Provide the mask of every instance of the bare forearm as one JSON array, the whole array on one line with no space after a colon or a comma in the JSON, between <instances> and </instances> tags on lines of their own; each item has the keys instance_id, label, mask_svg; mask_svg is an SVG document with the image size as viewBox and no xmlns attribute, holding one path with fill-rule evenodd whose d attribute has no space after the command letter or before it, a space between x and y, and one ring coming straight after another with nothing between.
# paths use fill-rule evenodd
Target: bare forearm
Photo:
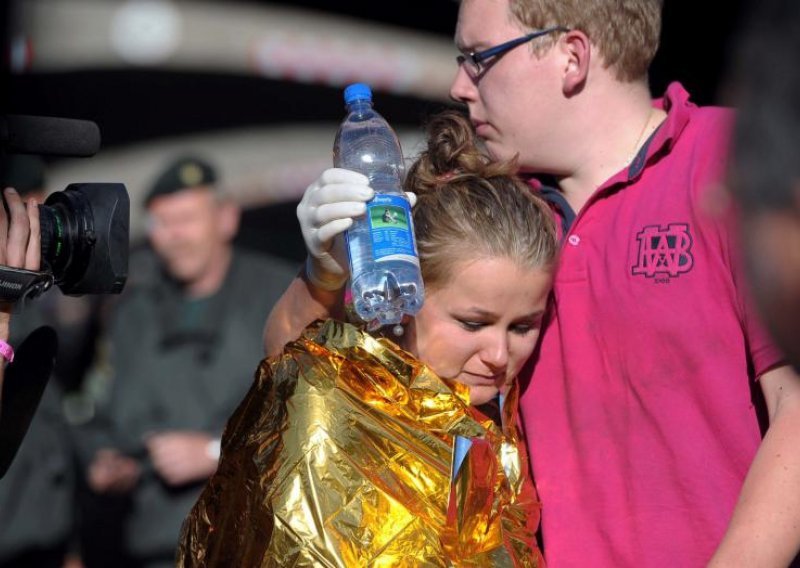
<instances>
[{"instance_id":1,"label":"bare forearm","mask_svg":"<svg viewBox=\"0 0 800 568\"><path fill-rule=\"evenodd\" d=\"M744 484L729 527L721 544L710 564L714 567L735 566L787 567L800 549L800 462L800 446L797 442L800 437L800 397L795 394L784 399L772 418L769 429L754 459Z\"/></svg>"},{"instance_id":2,"label":"bare forearm","mask_svg":"<svg viewBox=\"0 0 800 568\"><path fill-rule=\"evenodd\" d=\"M278 354L286 343L297 338L304 328L316 319L332 317L342 317L342 291L332 291L319 290L308 282L302 272L290 285L272 309L264 328L264 343L265 353L269 356Z\"/></svg>"}]
</instances>

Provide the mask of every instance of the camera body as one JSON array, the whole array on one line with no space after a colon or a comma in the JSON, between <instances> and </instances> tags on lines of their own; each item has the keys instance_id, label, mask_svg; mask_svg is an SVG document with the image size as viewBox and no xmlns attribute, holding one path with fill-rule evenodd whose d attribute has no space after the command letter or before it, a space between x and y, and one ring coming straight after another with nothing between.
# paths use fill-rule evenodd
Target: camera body
<instances>
[{"instance_id":1,"label":"camera body","mask_svg":"<svg viewBox=\"0 0 800 568\"><path fill-rule=\"evenodd\" d=\"M39 208L41 239L41 273L0 266L0 301L13 303L21 299L36 297L55 283L67 295L121 293L127 279L128 267L130 207L127 190L122 183L73 183L62 191L51 194ZM93 122L73 119L16 115L0 116L0 159L6 154L30 154L77 157L93 155L100 147L99 129Z\"/></svg>"}]
</instances>

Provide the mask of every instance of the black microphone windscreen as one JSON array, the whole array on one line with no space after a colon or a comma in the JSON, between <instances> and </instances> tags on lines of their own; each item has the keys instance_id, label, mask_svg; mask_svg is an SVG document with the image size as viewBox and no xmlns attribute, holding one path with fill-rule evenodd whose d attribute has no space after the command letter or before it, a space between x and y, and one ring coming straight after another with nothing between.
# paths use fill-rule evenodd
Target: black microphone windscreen
<instances>
[{"instance_id":1,"label":"black microphone windscreen","mask_svg":"<svg viewBox=\"0 0 800 568\"><path fill-rule=\"evenodd\" d=\"M5 153L34 154L52 156L87 157L94 155L100 149L100 132L96 123L84 120L50 117L22 115L6 115L0 119L0 142Z\"/></svg>"}]
</instances>

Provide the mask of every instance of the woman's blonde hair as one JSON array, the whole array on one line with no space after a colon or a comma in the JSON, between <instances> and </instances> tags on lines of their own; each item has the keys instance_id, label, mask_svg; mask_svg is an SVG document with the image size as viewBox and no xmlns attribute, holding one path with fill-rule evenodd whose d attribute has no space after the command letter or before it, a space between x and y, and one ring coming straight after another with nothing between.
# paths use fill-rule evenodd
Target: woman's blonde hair
<instances>
[{"instance_id":1,"label":"woman's blonde hair","mask_svg":"<svg viewBox=\"0 0 800 568\"><path fill-rule=\"evenodd\" d=\"M434 117L427 126L428 146L411 167L405 181L406 190L415 192L419 198L413 214L423 280L428 289L444 286L452 276L454 262L484 258L506 257L524 267L551 270L557 253L558 243L552 212L544 201L533 193L530 187L515 175L515 162L493 162L478 148L474 131L466 117L456 111L447 111Z\"/></svg>"}]
</instances>

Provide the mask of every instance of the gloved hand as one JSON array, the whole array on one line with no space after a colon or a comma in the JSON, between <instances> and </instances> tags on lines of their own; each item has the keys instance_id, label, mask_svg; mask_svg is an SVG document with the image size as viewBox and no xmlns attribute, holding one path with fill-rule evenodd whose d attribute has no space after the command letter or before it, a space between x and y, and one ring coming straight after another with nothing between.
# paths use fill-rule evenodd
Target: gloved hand
<instances>
[{"instance_id":1,"label":"gloved hand","mask_svg":"<svg viewBox=\"0 0 800 568\"><path fill-rule=\"evenodd\" d=\"M331 168L323 172L321 176L307 188L297 208L297 214L308 255L306 266L307 275L312 285L325 290L336 290L342 287L346 281L349 273L347 256L342 235L353 223L353 217L363 216L366 211L365 202L371 199L374 193L368 184L368 178L360 173L340 168Z\"/></svg>"},{"instance_id":2,"label":"gloved hand","mask_svg":"<svg viewBox=\"0 0 800 568\"><path fill-rule=\"evenodd\" d=\"M342 235L353 223L353 218L363 216L366 211L366 202L374 197L374 192L369 186L367 177L354 171L338 168L331 168L323 172L321 176L307 188L297 208L297 214L308 255L306 265L306 273L311 283L318 288L331 291L340 289L347 280L349 273L347 256ZM416 195L406 192L412 208L416 202Z\"/></svg>"}]
</instances>

